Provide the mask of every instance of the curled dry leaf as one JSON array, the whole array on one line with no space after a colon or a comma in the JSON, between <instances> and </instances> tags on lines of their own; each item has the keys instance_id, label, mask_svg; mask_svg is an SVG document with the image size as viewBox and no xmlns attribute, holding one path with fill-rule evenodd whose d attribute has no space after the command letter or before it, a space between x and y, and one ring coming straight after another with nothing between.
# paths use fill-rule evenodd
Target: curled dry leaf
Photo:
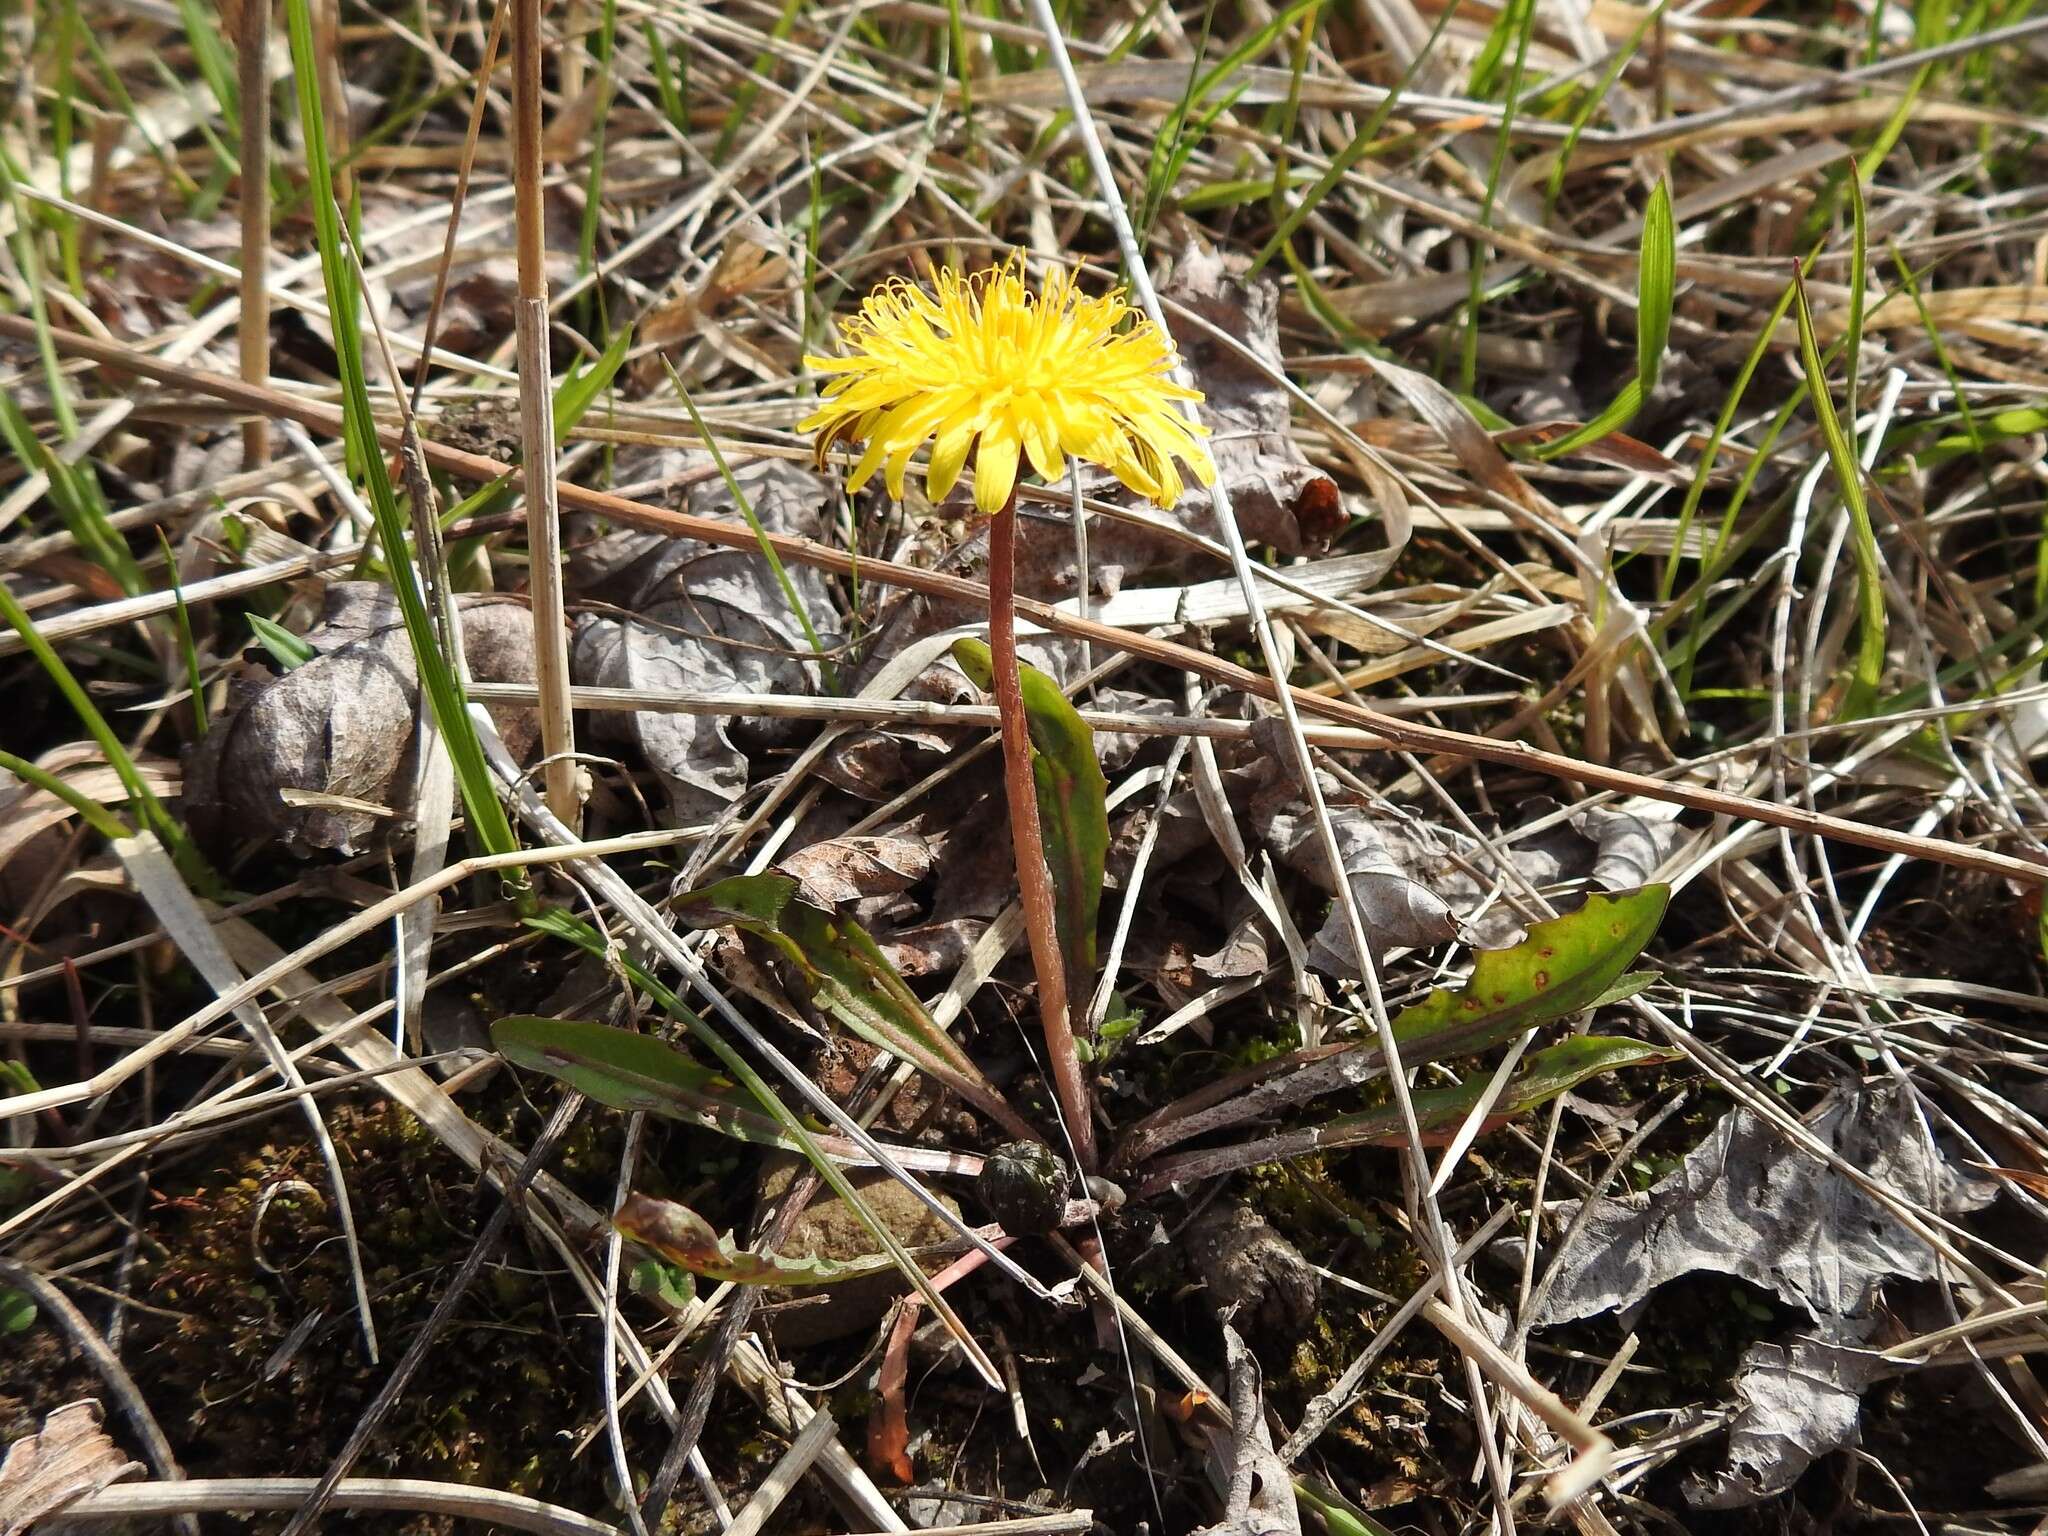
<instances>
[{"instance_id":1,"label":"curled dry leaf","mask_svg":"<svg viewBox=\"0 0 2048 1536\"><path fill-rule=\"evenodd\" d=\"M1419 948L1445 942L1460 935L1460 924L1450 905L1417 877L1435 872L1445 861L1442 851L1418 824L1374 816L1362 807L1332 804L1328 812L1346 877L1355 898L1366 937L1377 960L1394 948ZM1318 831L1305 806L1292 805L1282 809L1254 810L1258 830L1278 860L1334 894L1336 889ZM1346 916L1335 904L1310 945L1309 963L1328 974L1354 977L1360 972Z\"/></svg>"},{"instance_id":2,"label":"curled dry leaf","mask_svg":"<svg viewBox=\"0 0 2048 1536\"><path fill-rule=\"evenodd\" d=\"M1193 1221L1186 1235L1188 1254L1205 1287L1209 1306L1225 1319L1272 1338L1297 1338L1314 1318L1319 1291L1318 1276L1295 1246L1246 1203L1219 1200Z\"/></svg>"},{"instance_id":3,"label":"curled dry leaf","mask_svg":"<svg viewBox=\"0 0 2048 1536\"><path fill-rule=\"evenodd\" d=\"M1683 1485L1688 1502L1699 1508L1728 1509L1743 1507L1785 1491L1820 1455L1857 1442L1860 1434L1860 1402L1863 1391L1875 1382L1911 1368L1875 1352L1802 1335L1781 1344L1761 1342L1743 1353L1733 1389L1740 1410L1730 1430L1727 1469L1692 1474Z\"/></svg>"},{"instance_id":4,"label":"curled dry leaf","mask_svg":"<svg viewBox=\"0 0 2048 1536\"><path fill-rule=\"evenodd\" d=\"M783 859L777 867L796 879L804 897L820 907L832 908L860 899L905 891L929 873L933 864L932 844L922 836L897 834L833 838L814 843Z\"/></svg>"},{"instance_id":5,"label":"curled dry leaf","mask_svg":"<svg viewBox=\"0 0 2048 1536\"><path fill-rule=\"evenodd\" d=\"M1743 1108L1730 1111L1674 1172L1648 1192L1598 1200L1578 1238L1558 1256L1532 1325L1554 1324L1633 1305L1670 1280L1697 1270L1738 1276L1811 1313L1824 1332L1840 1338L1869 1313L1886 1278L1935 1279L1936 1255L1848 1177L1815 1157L1787 1147L1784 1135ZM1837 1093L1811 1122L1810 1131L1848 1163L1915 1204L1946 1214L1981 1209L1996 1195L1996 1184L1959 1173L1938 1147L1929 1149L1917 1117L1895 1090Z\"/></svg>"},{"instance_id":6,"label":"curled dry leaf","mask_svg":"<svg viewBox=\"0 0 2048 1536\"><path fill-rule=\"evenodd\" d=\"M1636 1305L1664 1282L1695 1271L1739 1276L1812 1315L1814 1327L1784 1343L1757 1346L1744 1357L1735 1386L1741 1410L1731 1430L1728 1468L1689 1484L1688 1496L1703 1507L1732 1508L1781 1492L1820 1454L1854 1441L1860 1393L1888 1367L1856 1347L1875 1326L1878 1292L1888 1279L1933 1280L1942 1273L1936 1254L1835 1166L1788 1146L1781 1133L1743 1108L1730 1111L1673 1174L1646 1193L1597 1200L1576 1240L1558 1255L1529 1321L1540 1326ZM1849 1165L1894 1190L1910 1204L1950 1216L1983 1208L1995 1197L1997 1185L1959 1172L1938 1143L1931 1147L1912 1107L1895 1088L1841 1092L1828 1100L1809 1128Z\"/></svg>"},{"instance_id":7,"label":"curled dry leaf","mask_svg":"<svg viewBox=\"0 0 2048 1536\"><path fill-rule=\"evenodd\" d=\"M820 679L805 636L777 579L758 553L651 535L609 534L580 550L571 570L581 596L596 596L624 611L579 624L572 643L571 672L577 684L676 693L813 693ZM663 782L673 823L686 824L716 817L745 791L749 774L749 748L771 747L792 738L787 722L647 711L599 714L592 723L596 735L636 746ZM823 480L796 465L773 460L741 469L736 476L764 527L780 532L816 537L828 492ZM834 643L836 612L827 580L812 568L792 565L786 570L815 629L827 647ZM695 486L689 510L700 515L739 519L722 480Z\"/></svg>"},{"instance_id":8,"label":"curled dry leaf","mask_svg":"<svg viewBox=\"0 0 2048 1536\"><path fill-rule=\"evenodd\" d=\"M348 854L392 831L409 816L413 793L418 687L410 644L393 595L375 583L344 582L327 589L322 620L302 637L316 655L282 675L253 664L234 682L229 712L187 757L186 803L192 831L208 848L225 853L251 838L274 836L296 852L330 851ZM460 598L459 609L470 675L481 682L531 682L535 676L529 609L517 599L479 595ZM510 751L523 759L538 735L533 710L494 706L490 712Z\"/></svg>"}]
</instances>

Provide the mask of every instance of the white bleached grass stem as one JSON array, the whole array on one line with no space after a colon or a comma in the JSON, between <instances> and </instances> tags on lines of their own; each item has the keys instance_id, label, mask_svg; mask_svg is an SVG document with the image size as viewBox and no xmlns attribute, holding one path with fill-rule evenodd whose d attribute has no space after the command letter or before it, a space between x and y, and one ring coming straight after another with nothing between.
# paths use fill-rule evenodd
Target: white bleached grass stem
<instances>
[{"instance_id":1,"label":"white bleached grass stem","mask_svg":"<svg viewBox=\"0 0 2048 1536\"><path fill-rule=\"evenodd\" d=\"M1408 1083L1356 897L1341 873L1345 866L1317 779L1313 756L1306 741L1276 639L1257 589L1257 578L1220 474L1209 488L1211 504L1228 549L1295 757L1322 853L1336 877L1337 900L1359 964L1390 1085L1406 1131L1406 1196L1420 1224L1423 1250L1445 1277L1444 1294L1462 1321L1466 1310L1461 1287L1448 1269L1454 1246L1430 1188L1430 1169ZM1066 92L1074 123L1141 308L1164 335L1171 333L1049 0L1029 0L1029 7L1046 40L1048 55ZM1481 1389L1481 1365L1470 1352L1463 1354L1480 1435L1494 1486L1497 1520L1512 1531L1507 1484Z\"/></svg>"}]
</instances>

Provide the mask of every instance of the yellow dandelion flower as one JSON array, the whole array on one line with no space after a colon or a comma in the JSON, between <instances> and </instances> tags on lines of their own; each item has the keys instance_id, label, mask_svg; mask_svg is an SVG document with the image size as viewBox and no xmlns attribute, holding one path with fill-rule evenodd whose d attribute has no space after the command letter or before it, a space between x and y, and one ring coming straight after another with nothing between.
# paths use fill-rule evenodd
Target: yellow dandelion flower
<instances>
[{"instance_id":1,"label":"yellow dandelion flower","mask_svg":"<svg viewBox=\"0 0 2048 1536\"><path fill-rule=\"evenodd\" d=\"M970 277L947 268L938 274L936 295L899 278L881 286L840 329L847 356L805 358L812 369L831 376L818 409L800 427L815 432L819 463L838 442L866 444L848 484L856 491L882 468L889 495L900 499L911 456L928 440L933 443L924 481L933 502L948 495L973 452L975 504L991 516L1009 504L1023 462L1049 482L1065 474L1068 456L1102 466L1162 508L1177 503L1184 487L1177 459L1204 485L1215 476L1203 429L1186 421L1173 402L1202 400L1202 395L1171 380L1176 355L1169 338L1115 294L1091 298L1060 268L1050 270L1034 295L1015 259Z\"/></svg>"}]
</instances>

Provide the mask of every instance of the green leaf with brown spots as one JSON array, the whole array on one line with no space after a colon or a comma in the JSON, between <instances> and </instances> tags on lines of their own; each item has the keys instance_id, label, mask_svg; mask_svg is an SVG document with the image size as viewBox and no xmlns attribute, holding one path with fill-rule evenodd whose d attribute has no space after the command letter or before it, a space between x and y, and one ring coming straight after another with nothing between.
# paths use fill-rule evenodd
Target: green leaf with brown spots
<instances>
[{"instance_id":1,"label":"green leaf with brown spots","mask_svg":"<svg viewBox=\"0 0 2048 1536\"><path fill-rule=\"evenodd\" d=\"M1106 808L1106 782L1096 754L1092 730L1049 675L1026 664L1020 667L1020 687L1026 712L1045 857L1055 890L1056 931L1067 967L1070 996L1085 1000L1093 991L1097 961L1097 929L1109 838ZM951 647L954 660L977 686L988 691L994 682L989 646L979 640L962 638Z\"/></svg>"},{"instance_id":2,"label":"green leaf with brown spots","mask_svg":"<svg viewBox=\"0 0 2048 1536\"><path fill-rule=\"evenodd\" d=\"M669 1262L699 1276L742 1285L807 1286L829 1284L893 1269L894 1261L884 1253L847 1262L766 1255L738 1247L729 1233L719 1234L710 1223L687 1206L637 1193L630 1194L612 1218L618 1232Z\"/></svg>"},{"instance_id":3,"label":"green leaf with brown spots","mask_svg":"<svg viewBox=\"0 0 2048 1536\"><path fill-rule=\"evenodd\" d=\"M1669 887L1653 884L1634 891L1590 894L1579 910L1533 925L1520 943L1505 949L1476 951L1472 973L1462 989L1440 988L1393 1019L1393 1030L1406 1062L1466 1054L1506 1041L1527 1028L1583 1010L1599 1002L1655 934L1669 900Z\"/></svg>"}]
</instances>

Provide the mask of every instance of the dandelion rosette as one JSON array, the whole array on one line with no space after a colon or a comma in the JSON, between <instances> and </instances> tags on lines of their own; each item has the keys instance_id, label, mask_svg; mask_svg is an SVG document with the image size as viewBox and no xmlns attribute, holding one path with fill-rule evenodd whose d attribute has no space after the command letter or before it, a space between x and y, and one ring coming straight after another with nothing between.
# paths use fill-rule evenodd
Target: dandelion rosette
<instances>
[{"instance_id":1,"label":"dandelion rosette","mask_svg":"<svg viewBox=\"0 0 2048 1536\"><path fill-rule=\"evenodd\" d=\"M881 468L889 495L900 500L910 458L928 440L933 442L924 482L933 502L949 494L973 453L975 504L991 516L1009 504L1023 463L1050 482L1064 475L1069 456L1101 466L1157 505L1170 508L1183 494L1182 464L1204 485L1215 477L1202 426L1187 421L1174 402L1199 402L1202 393L1172 381L1176 354L1170 339L1117 293L1090 297L1063 268L1050 269L1035 294L1026 285L1020 263L1014 259L973 276L942 268L934 293L899 278L882 285L840 329L846 356L805 358L808 367L830 376L819 408L799 428L815 432L819 466L836 443L865 443L848 485L857 491Z\"/></svg>"}]
</instances>

